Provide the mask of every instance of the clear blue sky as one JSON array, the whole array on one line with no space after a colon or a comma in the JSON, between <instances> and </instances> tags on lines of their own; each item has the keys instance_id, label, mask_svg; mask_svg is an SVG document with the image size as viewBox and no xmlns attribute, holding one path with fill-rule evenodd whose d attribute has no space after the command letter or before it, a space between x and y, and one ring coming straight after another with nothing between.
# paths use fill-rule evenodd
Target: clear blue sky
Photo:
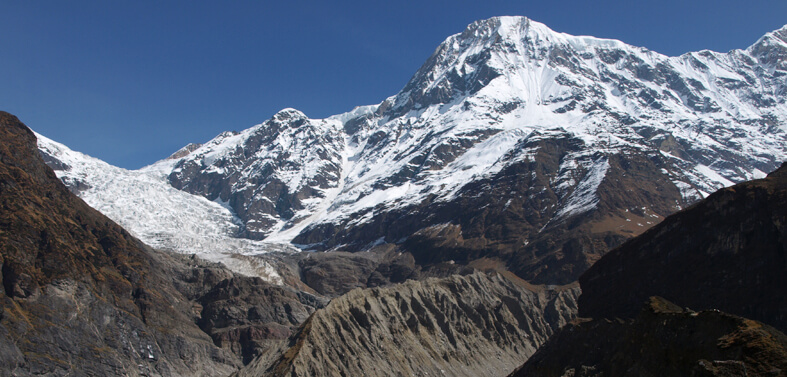
<instances>
[{"instance_id":1,"label":"clear blue sky","mask_svg":"<svg viewBox=\"0 0 787 377\"><path fill-rule=\"evenodd\" d=\"M462 31L471 21L502 15L522 15L546 24L556 31L615 39L670 55L704 49L723 51L747 47L765 33L787 24L787 0L619 1L504 1L500 0L404 1L121 1L56 1L5 1L0 6L0 109L13 113L34 130L78 150L125 168L137 168L165 157L189 142L205 142L224 130L241 130L263 121L284 107L294 107L315 119L351 110L354 106L377 103L399 91L445 37Z\"/></svg>"}]
</instances>

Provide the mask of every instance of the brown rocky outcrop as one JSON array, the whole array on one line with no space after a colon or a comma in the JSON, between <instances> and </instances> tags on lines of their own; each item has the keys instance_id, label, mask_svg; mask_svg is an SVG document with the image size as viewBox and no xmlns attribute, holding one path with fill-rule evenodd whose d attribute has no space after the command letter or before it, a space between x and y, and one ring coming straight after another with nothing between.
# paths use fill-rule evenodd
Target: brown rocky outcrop
<instances>
[{"instance_id":1,"label":"brown rocky outcrop","mask_svg":"<svg viewBox=\"0 0 787 377\"><path fill-rule=\"evenodd\" d=\"M203 306L197 324L211 336L217 346L231 350L242 358L244 364L248 363L261 352L288 338L309 316L317 307L321 307L327 302L316 296L269 284L256 277L236 276L223 280L214 286L197 301Z\"/></svg>"},{"instance_id":2,"label":"brown rocky outcrop","mask_svg":"<svg viewBox=\"0 0 787 377\"><path fill-rule=\"evenodd\" d=\"M451 376L506 375L530 355L555 331L574 317L577 288L549 288L532 286L514 277L477 272L470 275L412 281L383 288L357 289L335 299L323 309L317 311L301 326L300 330L278 349L265 353L239 372L236 376L361 376L447 375Z\"/></svg>"}]
</instances>

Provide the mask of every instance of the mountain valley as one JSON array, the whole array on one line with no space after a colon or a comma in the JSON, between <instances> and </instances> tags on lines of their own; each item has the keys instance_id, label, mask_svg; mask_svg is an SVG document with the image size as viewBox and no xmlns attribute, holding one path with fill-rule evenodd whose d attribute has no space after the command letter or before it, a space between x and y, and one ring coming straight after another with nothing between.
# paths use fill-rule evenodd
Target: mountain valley
<instances>
[{"instance_id":1,"label":"mountain valley","mask_svg":"<svg viewBox=\"0 0 787 377\"><path fill-rule=\"evenodd\" d=\"M398 93L379 103L322 119L312 119L297 109L283 109L262 123L240 131L227 131L204 143L188 145L164 159L135 171L116 167L33 132L11 114L0 113L1 279L4 287L0 309L0 375L275 376L534 375L564 376L647 375L660 368L678 375L784 375L787 350L784 289L787 272L787 202L787 26L766 34L746 49L727 52L699 51L671 57L613 40L559 33L525 17L497 17L476 22L444 41Z\"/></svg>"}]
</instances>

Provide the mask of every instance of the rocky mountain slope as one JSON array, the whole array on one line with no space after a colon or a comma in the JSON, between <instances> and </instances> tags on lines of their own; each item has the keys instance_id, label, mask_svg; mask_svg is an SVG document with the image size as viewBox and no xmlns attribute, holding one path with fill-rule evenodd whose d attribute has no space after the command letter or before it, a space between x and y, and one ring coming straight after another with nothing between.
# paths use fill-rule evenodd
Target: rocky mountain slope
<instances>
[{"instance_id":1,"label":"rocky mountain slope","mask_svg":"<svg viewBox=\"0 0 787 377\"><path fill-rule=\"evenodd\" d=\"M764 178L720 190L693 206L667 218L663 222L605 255L579 279L582 291L579 301L579 313L584 319L562 329L513 376L591 376L614 375L637 376L676 375L714 376L783 376L787 371L787 352L785 287L787 283L787 246L785 228L787 212L787 162L781 168ZM644 309L640 309L643 302L649 302Z\"/></svg>"},{"instance_id":2,"label":"rocky mountain slope","mask_svg":"<svg viewBox=\"0 0 787 377\"><path fill-rule=\"evenodd\" d=\"M279 348L263 354L235 376L336 376L341 375L390 376L420 375L485 376L506 375L533 353L553 332L574 318L577 288L551 288L529 286L519 279L477 272L470 275L408 282L385 288L357 289L332 301L329 305L313 314L289 340Z\"/></svg>"},{"instance_id":3,"label":"rocky mountain slope","mask_svg":"<svg viewBox=\"0 0 787 377\"><path fill-rule=\"evenodd\" d=\"M0 111L0 280L3 288L0 292L0 376L122 375L129 376L205 376L228 375L263 350L286 339L293 329L324 303L313 296L268 284L258 279L235 275L223 267L194 258L158 252L146 246L112 221L72 194L45 164L38 152L35 135L14 116Z\"/></svg>"},{"instance_id":4,"label":"rocky mountain slope","mask_svg":"<svg viewBox=\"0 0 787 377\"><path fill-rule=\"evenodd\" d=\"M650 296L661 296L681 306L687 306L695 310L716 309L764 322L787 332L787 297L784 290L787 285L787 163L766 178L740 184L720 190L687 210L675 214L642 235L626 243L601 259L580 278L583 293L580 299L580 314L584 317L631 317L636 314L640 305Z\"/></svg>"},{"instance_id":5,"label":"rocky mountain slope","mask_svg":"<svg viewBox=\"0 0 787 377\"><path fill-rule=\"evenodd\" d=\"M765 175L787 158L787 27L767 34L747 49L720 53L704 50L672 58L618 41L563 34L523 17L500 17L476 22L442 43L400 92L379 104L324 119L311 119L295 109L285 109L261 124L240 132L225 132L209 142L184 148L172 157L135 172L104 170L99 174L85 174L74 161L60 165L62 154L51 143L40 147L62 179L81 192L87 201L147 240L164 240L187 252L178 237L206 238L180 230L205 227L224 239L237 236L262 241L273 249L292 244L308 249L357 251L388 243L412 255L419 266L452 261L463 264L482 257L496 258L527 280L540 283L566 283L574 280L606 251L718 188ZM152 208L169 214L175 204L160 198L173 187L181 191L195 214L176 218L173 224L158 221L136 208ZM239 241L229 251L210 246L207 253L254 254L267 250L258 243ZM96 183L100 174L112 175L112 185ZM154 177L156 185L137 185ZM198 195L208 201L192 201Z\"/></svg>"},{"instance_id":6,"label":"rocky mountain slope","mask_svg":"<svg viewBox=\"0 0 787 377\"><path fill-rule=\"evenodd\" d=\"M551 377L572 376L580 377L603 376L764 376L784 376L787 370L787 335L771 327L755 321L717 311L706 311L696 312L682 308L660 298L653 297L634 320L599 320L573 323L550 339L523 367L512 373L510 377L538 376Z\"/></svg>"}]
</instances>

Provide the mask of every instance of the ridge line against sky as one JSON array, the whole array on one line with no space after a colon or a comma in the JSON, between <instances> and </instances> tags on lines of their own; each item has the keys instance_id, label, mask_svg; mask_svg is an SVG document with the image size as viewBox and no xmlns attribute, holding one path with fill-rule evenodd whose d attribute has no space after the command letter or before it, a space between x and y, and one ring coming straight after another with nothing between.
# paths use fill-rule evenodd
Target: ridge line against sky
<instances>
[{"instance_id":1,"label":"ridge line against sky","mask_svg":"<svg viewBox=\"0 0 787 377\"><path fill-rule=\"evenodd\" d=\"M704 49L723 52L752 45L760 36L787 24L787 1L750 0L745 3L731 0L680 2L569 1L551 2L489 0L485 2L465 1L381 2L340 1L328 2L294 0L282 3L239 1L228 5L205 1L185 2L140 2L59 1L7 2L0 5L3 20L0 24L0 78L5 85L0 94L0 110L11 112L36 131L71 148L125 168L138 168L164 158L189 142L204 142L225 130L241 130L266 120L281 108L292 107L315 119L350 111L355 106L374 104L398 92L441 42L476 20L505 15L521 15L542 23L558 32L615 39L671 56Z\"/></svg>"}]
</instances>

